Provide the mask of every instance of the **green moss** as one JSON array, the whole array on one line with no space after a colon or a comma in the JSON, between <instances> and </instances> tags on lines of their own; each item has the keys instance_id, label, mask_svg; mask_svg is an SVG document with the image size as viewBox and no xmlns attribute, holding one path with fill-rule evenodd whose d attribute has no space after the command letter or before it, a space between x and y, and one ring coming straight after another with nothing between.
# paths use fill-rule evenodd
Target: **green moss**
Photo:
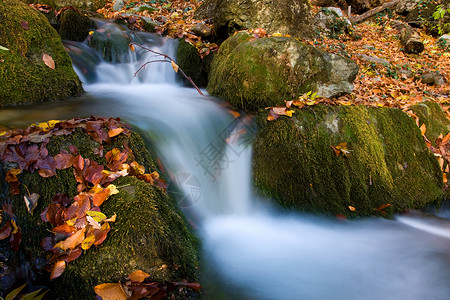
<instances>
[{"instance_id":1,"label":"green moss","mask_svg":"<svg viewBox=\"0 0 450 300\"><path fill-rule=\"evenodd\" d=\"M96 29L95 22L88 17L81 14L78 10L72 9L67 9L60 14L60 24L58 32L61 37L61 39L74 41L83 42L89 34L90 31Z\"/></svg>"},{"instance_id":2,"label":"green moss","mask_svg":"<svg viewBox=\"0 0 450 300\"><path fill-rule=\"evenodd\" d=\"M400 212L407 208L418 208L443 197L442 175L437 161L428 150L414 121L398 109L375 109L360 107L335 107L317 106L297 110L293 118L282 117L276 121L268 123L258 134L255 142L253 165L255 185L265 194L274 197L283 207L293 207L302 210L333 215L359 216L377 214L376 208L388 202L393 206L386 211L393 212ZM350 153L347 157L341 155L337 157L331 147L346 142ZM356 207L356 211L350 211L348 206Z\"/></svg>"},{"instance_id":3,"label":"green moss","mask_svg":"<svg viewBox=\"0 0 450 300\"><path fill-rule=\"evenodd\" d=\"M12 0L0 0L0 45L9 49L9 51L0 51L0 78L2 78L2 87L0 91L0 106L56 100L60 100L72 96L80 95L82 91L81 83L73 70L71 60L62 45L60 38L44 16L20 1ZM42 58L45 53L53 58L56 66L54 70L45 65ZM28 22L28 30L21 27L21 21Z\"/></svg>"},{"instance_id":4,"label":"green moss","mask_svg":"<svg viewBox=\"0 0 450 300\"><path fill-rule=\"evenodd\" d=\"M425 134L430 141L435 145L435 141L437 137L441 134L446 135L450 130L450 122L442 108L438 103L426 101L416 105L412 106L411 109L419 118L419 126L425 123L426 127L426 132Z\"/></svg>"},{"instance_id":5,"label":"green moss","mask_svg":"<svg viewBox=\"0 0 450 300\"><path fill-rule=\"evenodd\" d=\"M182 215L176 206L176 202L161 189L128 175L113 182L119 187L119 193L110 197L102 206L102 211L109 217L117 213L117 221L111 224L112 229L107 238L100 246L89 249L76 260L69 263L62 276L51 281L51 290L59 297L66 299L94 299L93 289L95 285L107 282L117 282L124 279L132 272L139 269L151 274L151 279L159 281L179 281L183 279L197 282L199 278L198 253L198 241L191 231ZM45 265L45 255L39 246L42 239L49 235L50 225L40 220L40 214L48 205L52 197L58 193L65 193L72 197L77 194L77 183L74 178L72 168L57 171L57 176L42 178L36 173L25 172L19 175L21 196L9 196L17 216L17 222L21 228L23 240L20 253L38 269ZM77 129L72 135L53 137L47 146L50 155L54 156L63 149L68 150L69 145L75 145L82 157L92 159L102 164L106 161L93 152L100 145L91 139L83 130ZM122 149L126 143L132 148L136 161L146 167L147 172L156 171L156 164L139 135L133 132L129 138L121 134L108 145L104 145L104 153L116 147ZM41 195L33 215L27 212L23 198L29 192ZM188 290L179 291L175 290L174 299L197 299L200 295ZM0 195L7 195L7 185L3 184L0 188ZM8 245L6 241L2 241L0 247Z\"/></svg>"},{"instance_id":6,"label":"green moss","mask_svg":"<svg viewBox=\"0 0 450 300\"><path fill-rule=\"evenodd\" d=\"M238 33L224 42L221 46L219 52L214 59L207 89L210 94L220 97L228 101L234 106L248 111L252 111L269 106L284 104L284 100L293 99L309 91L318 91L317 83L329 81L331 65L327 60L326 54L295 39L286 37L277 37L253 39L246 33Z\"/></svg>"}]
</instances>

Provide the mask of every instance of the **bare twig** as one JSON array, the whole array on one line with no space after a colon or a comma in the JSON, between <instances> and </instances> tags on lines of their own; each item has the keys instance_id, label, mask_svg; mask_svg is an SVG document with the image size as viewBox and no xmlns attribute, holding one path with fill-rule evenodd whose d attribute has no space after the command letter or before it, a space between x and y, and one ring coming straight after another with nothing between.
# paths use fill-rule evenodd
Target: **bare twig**
<instances>
[{"instance_id":1,"label":"bare twig","mask_svg":"<svg viewBox=\"0 0 450 300\"><path fill-rule=\"evenodd\" d=\"M134 75L135 76L147 65L151 63L158 62L164 62L171 63L175 64L175 62L172 58L165 54L153 50L140 44L133 42L131 42L131 44L139 47L145 51L146 52L150 52L157 55L164 57L164 59L163 59L148 61L141 66L136 72ZM189 76L186 75L184 71L180 68L178 66L178 71L189 81L202 97L204 95L198 87L192 80Z\"/></svg>"}]
</instances>

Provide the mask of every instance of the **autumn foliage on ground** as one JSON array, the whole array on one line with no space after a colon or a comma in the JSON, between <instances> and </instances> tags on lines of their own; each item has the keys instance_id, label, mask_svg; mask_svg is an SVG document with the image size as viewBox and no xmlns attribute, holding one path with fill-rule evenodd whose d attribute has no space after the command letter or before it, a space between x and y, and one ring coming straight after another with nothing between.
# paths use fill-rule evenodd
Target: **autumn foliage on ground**
<instances>
[{"instance_id":1,"label":"autumn foliage on ground","mask_svg":"<svg viewBox=\"0 0 450 300\"><path fill-rule=\"evenodd\" d=\"M113 183L118 177L133 176L165 190L167 186L156 171L149 174L145 172L145 167L136 162L132 151L125 142L122 150L115 148L105 153L103 146L110 143L118 135L131 135L130 128L118 119L92 117L84 119L74 119L66 121L52 121L32 125L25 129L17 129L0 132L0 160L15 166L7 171L5 181L9 183L11 195L20 195L20 174L26 172L37 173L44 178L57 176L57 171L71 168L77 184L77 195L73 198L61 193L56 194L40 215L42 221L51 224L51 234L41 241L41 246L47 253L47 269L50 273L50 278L54 279L62 274L67 264L76 259L85 251L102 244L111 229L111 223L115 222L117 215L107 216L101 212L101 205L112 195L120 192ZM105 158L106 164L100 164L94 160L82 157L75 146L69 145L68 150L63 150L54 157L50 155L46 147L52 137L73 134L75 130L84 130L99 146L93 151L100 157ZM8 238L12 249L18 252L21 241L20 224L16 224L13 206L5 202L2 208L4 213L0 215L0 223L4 215L5 221L0 229L0 240ZM24 186L27 192L23 199L28 211L32 215L40 196ZM170 286L196 287L195 283L154 283L158 295L165 294ZM140 291L142 295L153 296Z\"/></svg>"}]
</instances>

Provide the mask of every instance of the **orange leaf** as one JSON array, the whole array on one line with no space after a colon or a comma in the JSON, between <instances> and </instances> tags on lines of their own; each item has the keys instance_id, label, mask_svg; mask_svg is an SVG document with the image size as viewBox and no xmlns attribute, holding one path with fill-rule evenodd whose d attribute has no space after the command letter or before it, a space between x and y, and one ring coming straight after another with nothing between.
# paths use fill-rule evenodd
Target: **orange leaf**
<instances>
[{"instance_id":1,"label":"orange leaf","mask_svg":"<svg viewBox=\"0 0 450 300\"><path fill-rule=\"evenodd\" d=\"M119 283L105 283L95 286L94 289L95 293L100 296L103 300L125 300L128 298L127 295L123 289L122 285Z\"/></svg>"},{"instance_id":2,"label":"orange leaf","mask_svg":"<svg viewBox=\"0 0 450 300\"><path fill-rule=\"evenodd\" d=\"M390 206L393 206L391 204L387 203L382 205L375 210L380 211Z\"/></svg>"},{"instance_id":3,"label":"orange leaf","mask_svg":"<svg viewBox=\"0 0 450 300\"><path fill-rule=\"evenodd\" d=\"M108 135L109 137L113 137L118 135L125 130L122 128L116 128L114 129L109 130Z\"/></svg>"},{"instance_id":4,"label":"orange leaf","mask_svg":"<svg viewBox=\"0 0 450 300\"><path fill-rule=\"evenodd\" d=\"M450 131L442 140L442 144L444 145L447 144L450 138Z\"/></svg>"},{"instance_id":5,"label":"orange leaf","mask_svg":"<svg viewBox=\"0 0 450 300\"><path fill-rule=\"evenodd\" d=\"M128 276L128 279L132 281L141 283L147 278L151 275L141 270L136 270L138 271L135 271Z\"/></svg>"},{"instance_id":6,"label":"orange leaf","mask_svg":"<svg viewBox=\"0 0 450 300\"><path fill-rule=\"evenodd\" d=\"M5 181L9 183L13 182L17 182L18 181L17 174L18 176L21 172L21 170L19 169L11 169L7 172L6 176Z\"/></svg>"},{"instance_id":7,"label":"orange leaf","mask_svg":"<svg viewBox=\"0 0 450 300\"><path fill-rule=\"evenodd\" d=\"M356 208L352 206L348 206L349 210L352 211L356 211Z\"/></svg>"},{"instance_id":8,"label":"orange leaf","mask_svg":"<svg viewBox=\"0 0 450 300\"><path fill-rule=\"evenodd\" d=\"M423 124L420 126L421 134L424 135L425 135L426 130L426 126L427 125Z\"/></svg>"},{"instance_id":9,"label":"orange leaf","mask_svg":"<svg viewBox=\"0 0 450 300\"><path fill-rule=\"evenodd\" d=\"M171 62L172 67L177 74L179 67L172 59Z\"/></svg>"},{"instance_id":10,"label":"orange leaf","mask_svg":"<svg viewBox=\"0 0 450 300\"><path fill-rule=\"evenodd\" d=\"M46 54L43 54L42 58L44 62L49 68L54 69L55 69L55 63L53 59L50 55Z\"/></svg>"},{"instance_id":11,"label":"orange leaf","mask_svg":"<svg viewBox=\"0 0 450 300\"><path fill-rule=\"evenodd\" d=\"M51 280L60 276L64 271L66 266L66 262L64 260L56 262L54 266L53 267L50 277Z\"/></svg>"},{"instance_id":12,"label":"orange leaf","mask_svg":"<svg viewBox=\"0 0 450 300\"><path fill-rule=\"evenodd\" d=\"M71 236L64 240L57 243L54 247L57 248L57 247L63 250L73 249L77 246L84 240L85 236L86 227L83 228L79 230Z\"/></svg>"}]
</instances>

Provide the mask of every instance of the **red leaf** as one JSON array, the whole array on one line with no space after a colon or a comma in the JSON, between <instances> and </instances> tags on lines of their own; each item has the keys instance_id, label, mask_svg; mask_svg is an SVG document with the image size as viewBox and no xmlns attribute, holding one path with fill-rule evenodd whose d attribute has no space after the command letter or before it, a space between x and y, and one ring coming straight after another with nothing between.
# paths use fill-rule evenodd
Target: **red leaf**
<instances>
[{"instance_id":1,"label":"red leaf","mask_svg":"<svg viewBox=\"0 0 450 300\"><path fill-rule=\"evenodd\" d=\"M73 234L73 233L77 231L77 230L75 227L71 226L66 223L63 224L58 226L57 226L52 229L52 232L57 233L64 234L69 236Z\"/></svg>"},{"instance_id":2,"label":"red leaf","mask_svg":"<svg viewBox=\"0 0 450 300\"><path fill-rule=\"evenodd\" d=\"M19 195L20 193L19 186L19 182L14 182L10 183L10 193L13 195Z\"/></svg>"},{"instance_id":3,"label":"red leaf","mask_svg":"<svg viewBox=\"0 0 450 300\"><path fill-rule=\"evenodd\" d=\"M77 155L78 154L78 150L77 147L76 147L72 145L71 145L68 147L69 149L73 155Z\"/></svg>"},{"instance_id":4,"label":"red leaf","mask_svg":"<svg viewBox=\"0 0 450 300\"><path fill-rule=\"evenodd\" d=\"M51 280L56 278L60 276L64 271L66 266L66 262L63 260L56 262L51 272L50 278Z\"/></svg>"},{"instance_id":5,"label":"red leaf","mask_svg":"<svg viewBox=\"0 0 450 300\"><path fill-rule=\"evenodd\" d=\"M78 249L71 250L69 253L68 257L65 258L65 261L68 263L76 259L82 254L82 249L80 248L76 248Z\"/></svg>"},{"instance_id":6,"label":"red leaf","mask_svg":"<svg viewBox=\"0 0 450 300\"><path fill-rule=\"evenodd\" d=\"M82 155L77 155L73 164L73 165L78 171L82 171L84 168L84 159L80 156Z\"/></svg>"}]
</instances>

